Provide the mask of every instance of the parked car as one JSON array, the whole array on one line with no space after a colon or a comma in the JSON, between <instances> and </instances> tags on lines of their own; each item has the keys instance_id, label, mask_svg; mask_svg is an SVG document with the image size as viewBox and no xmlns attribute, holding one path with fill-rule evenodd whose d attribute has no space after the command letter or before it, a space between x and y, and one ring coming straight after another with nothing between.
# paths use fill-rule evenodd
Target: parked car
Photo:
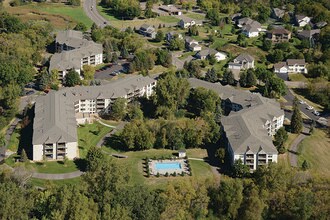
<instances>
[{"instance_id":1,"label":"parked car","mask_svg":"<svg viewBox=\"0 0 330 220\"><path fill-rule=\"evenodd\" d=\"M317 116L321 115L320 114L318 111L314 110L313 114Z\"/></svg>"},{"instance_id":2,"label":"parked car","mask_svg":"<svg viewBox=\"0 0 330 220\"><path fill-rule=\"evenodd\" d=\"M299 103L302 104L306 104L306 102L302 100L299 100Z\"/></svg>"},{"instance_id":3,"label":"parked car","mask_svg":"<svg viewBox=\"0 0 330 220\"><path fill-rule=\"evenodd\" d=\"M31 90L27 91L25 94L27 95L31 95L35 93L35 91Z\"/></svg>"},{"instance_id":4,"label":"parked car","mask_svg":"<svg viewBox=\"0 0 330 220\"><path fill-rule=\"evenodd\" d=\"M306 108L309 110L313 110L314 108L313 107L308 105Z\"/></svg>"}]
</instances>

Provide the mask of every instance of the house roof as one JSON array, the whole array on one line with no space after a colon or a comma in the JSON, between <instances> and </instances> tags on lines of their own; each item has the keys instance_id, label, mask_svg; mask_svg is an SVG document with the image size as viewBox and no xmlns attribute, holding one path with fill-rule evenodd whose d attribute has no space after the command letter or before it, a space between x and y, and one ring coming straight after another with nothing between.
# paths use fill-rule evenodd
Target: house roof
<instances>
[{"instance_id":1,"label":"house roof","mask_svg":"<svg viewBox=\"0 0 330 220\"><path fill-rule=\"evenodd\" d=\"M187 36L186 38L185 36L185 42L190 43L197 43L198 45L198 41L192 38Z\"/></svg>"},{"instance_id":2,"label":"house roof","mask_svg":"<svg viewBox=\"0 0 330 220\"><path fill-rule=\"evenodd\" d=\"M292 65L305 65L305 59L287 59L287 64L291 66Z\"/></svg>"},{"instance_id":3,"label":"house roof","mask_svg":"<svg viewBox=\"0 0 330 220\"><path fill-rule=\"evenodd\" d=\"M258 32L259 31L257 26L250 24L248 24L242 27L242 31L249 32Z\"/></svg>"},{"instance_id":4,"label":"house roof","mask_svg":"<svg viewBox=\"0 0 330 220\"><path fill-rule=\"evenodd\" d=\"M174 13L175 12L179 12L180 10L176 7L172 5L161 5L159 8L159 9L170 12Z\"/></svg>"},{"instance_id":5,"label":"house roof","mask_svg":"<svg viewBox=\"0 0 330 220\"><path fill-rule=\"evenodd\" d=\"M303 20L305 18L310 18L308 16L302 15L295 15L296 20L299 21Z\"/></svg>"},{"instance_id":6,"label":"house roof","mask_svg":"<svg viewBox=\"0 0 330 220\"><path fill-rule=\"evenodd\" d=\"M284 10L277 8L273 8L273 12L276 17L281 18L284 16L285 12Z\"/></svg>"},{"instance_id":7,"label":"house roof","mask_svg":"<svg viewBox=\"0 0 330 220\"><path fill-rule=\"evenodd\" d=\"M235 58L235 61L241 62L247 60L245 61L252 62L254 61L254 58L250 55L247 53L243 53L241 54Z\"/></svg>"},{"instance_id":8,"label":"house roof","mask_svg":"<svg viewBox=\"0 0 330 220\"><path fill-rule=\"evenodd\" d=\"M327 22L323 21L319 22L314 25L319 28L321 28L327 25Z\"/></svg>"},{"instance_id":9,"label":"house roof","mask_svg":"<svg viewBox=\"0 0 330 220\"><path fill-rule=\"evenodd\" d=\"M62 44L66 44L68 46L75 48L79 48L85 46L86 46L91 43L91 42L86 39L83 38L83 33L79 31L71 30L67 30L65 31L61 31L57 32L56 39L55 38L56 43Z\"/></svg>"},{"instance_id":10,"label":"house roof","mask_svg":"<svg viewBox=\"0 0 330 220\"><path fill-rule=\"evenodd\" d=\"M290 31L283 28L275 28L270 31L269 32L273 34L281 34L279 35L286 34L290 34L291 32Z\"/></svg>"},{"instance_id":11,"label":"house roof","mask_svg":"<svg viewBox=\"0 0 330 220\"><path fill-rule=\"evenodd\" d=\"M284 114L279 105L276 101L263 97L258 93L252 93L248 91L239 90L229 86L223 86L219 83L212 83L194 78L187 79L188 80L192 88L203 87L214 91L219 94L220 97L223 101L228 99L232 102L240 105L244 108L237 112L231 112L229 116L222 118L222 123L228 139L235 153L245 153L248 147L253 153L259 152L260 146L266 153L277 153L276 149L272 143L272 138L268 135L267 130L262 126L268 121L273 120L274 117L278 117Z\"/></svg>"},{"instance_id":12,"label":"house roof","mask_svg":"<svg viewBox=\"0 0 330 220\"><path fill-rule=\"evenodd\" d=\"M297 37L310 39L314 36L312 35L319 34L320 34L320 29L315 29L311 30L303 30L299 32L298 33L297 35L299 36Z\"/></svg>"},{"instance_id":13,"label":"house roof","mask_svg":"<svg viewBox=\"0 0 330 220\"><path fill-rule=\"evenodd\" d=\"M150 28L154 29L151 25L145 24L144 24L139 28L142 29L148 30Z\"/></svg>"},{"instance_id":14,"label":"house roof","mask_svg":"<svg viewBox=\"0 0 330 220\"><path fill-rule=\"evenodd\" d=\"M82 68L81 67L81 59L85 57L103 53L103 48L101 44L96 44L98 43L91 42L86 46L73 50L68 51L64 51L60 53L55 54L51 57L50 62L49 70L56 69L60 71L62 71L73 68L78 69Z\"/></svg>"},{"instance_id":15,"label":"house roof","mask_svg":"<svg viewBox=\"0 0 330 220\"><path fill-rule=\"evenodd\" d=\"M207 48L207 49L202 50L196 53L196 56L200 56L201 57L211 55L215 55L213 54L220 53L216 50L211 48Z\"/></svg>"},{"instance_id":16,"label":"house roof","mask_svg":"<svg viewBox=\"0 0 330 220\"><path fill-rule=\"evenodd\" d=\"M197 43L191 43L189 47L193 48L198 47L202 47Z\"/></svg>"},{"instance_id":17,"label":"house roof","mask_svg":"<svg viewBox=\"0 0 330 220\"><path fill-rule=\"evenodd\" d=\"M36 101L35 108L35 115L33 127L33 145L56 142L60 140L64 142L77 142L76 119L75 120L74 102L76 101L85 99L110 98L114 98L123 97L127 94L152 83L156 81L149 77L145 77L137 75L133 75L128 77L117 80L101 86L83 86L67 88L57 91L58 92L52 91L48 94L44 96L39 96Z\"/></svg>"},{"instance_id":18,"label":"house roof","mask_svg":"<svg viewBox=\"0 0 330 220\"><path fill-rule=\"evenodd\" d=\"M274 68L277 69L279 69L286 66L286 62L280 62L275 64L274 63Z\"/></svg>"}]
</instances>

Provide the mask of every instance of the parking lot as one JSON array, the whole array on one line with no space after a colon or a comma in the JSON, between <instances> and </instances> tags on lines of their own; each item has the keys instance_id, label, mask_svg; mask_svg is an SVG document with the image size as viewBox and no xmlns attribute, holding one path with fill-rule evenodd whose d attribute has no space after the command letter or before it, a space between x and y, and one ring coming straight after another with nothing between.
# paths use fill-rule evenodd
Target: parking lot
<instances>
[{"instance_id":1,"label":"parking lot","mask_svg":"<svg viewBox=\"0 0 330 220\"><path fill-rule=\"evenodd\" d=\"M117 64L114 64L105 69L101 70L95 72L94 79L103 80L110 79L114 76L115 76L116 71L118 73L126 73L128 70L129 66L129 62L125 61L126 62L121 62Z\"/></svg>"}]
</instances>

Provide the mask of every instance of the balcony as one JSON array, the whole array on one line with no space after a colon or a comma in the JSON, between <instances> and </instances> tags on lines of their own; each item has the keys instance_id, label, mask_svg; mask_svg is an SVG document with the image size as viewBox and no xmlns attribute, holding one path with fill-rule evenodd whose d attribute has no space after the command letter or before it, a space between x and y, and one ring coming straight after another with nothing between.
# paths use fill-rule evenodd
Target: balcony
<instances>
[{"instance_id":1,"label":"balcony","mask_svg":"<svg viewBox=\"0 0 330 220\"><path fill-rule=\"evenodd\" d=\"M47 150L53 150L53 145L44 145L44 149Z\"/></svg>"},{"instance_id":2,"label":"balcony","mask_svg":"<svg viewBox=\"0 0 330 220\"><path fill-rule=\"evenodd\" d=\"M57 152L57 154L65 154L66 153L65 149L63 150L58 149Z\"/></svg>"},{"instance_id":3,"label":"balcony","mask_svg":"<svg viewBox=\"0 0 330 220\"><path fill-rule=\"evenodd\" d=\"M246 164L249 165L253 164L252 165L255 163L254 162L253 160L246 160Z\"/></svg>"},{"instance_id":4,"label":"balcony","mask_svg":"<svg viewBox=\"0 0 330 220\"><path fill-rule=\"evenodd\" d=\"M266 159L266 155L264 154L259 154L258 157L260 159Z\"/></svg>"},{"instance_id":5,"label":"balcony","mask_svg":"<svg viewBox=\"0 0 330 220\"><path fill-rule=\"evenodd\" d=\"M267 164L266 161L258 161L258 165L266 165Z\"/></svg>"},{"instance_id":6,"label":"balcony","mask_svg":"<svg viewBox=\"0 0 330 220\"><path fill-rule=\"evenodd\" d=\"M252 158L253 160L254 156L252 153L252 155L250 154L251 155L246 155L246 158Z\"/></svg>"}]
</instances>

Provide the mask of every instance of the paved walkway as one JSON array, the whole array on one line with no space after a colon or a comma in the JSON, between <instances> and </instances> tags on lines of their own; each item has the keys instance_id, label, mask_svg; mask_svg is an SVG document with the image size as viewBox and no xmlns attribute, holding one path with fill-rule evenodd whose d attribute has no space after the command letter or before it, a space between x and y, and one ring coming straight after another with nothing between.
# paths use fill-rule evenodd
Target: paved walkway
<instances>
[{"instance_id":1,"label":"paved walkway","mask_svg":"<svg viewBox=\"0 0 330 220\"><path fill-rule=\"evenodd\" d=\"M32 176L34 178L42 179L53 180L59 180L75 178L80 176L84 173L81 171L73 171L75 172L60 174L55 174L37 173L33 173Z\"/></svg>"},{"instance_id":2,"label":"paved walkway","mask_svg":"<svg viewBox=\"0 0 330 220\"><path fill-rule=\"evenodd\" d=\"M289 158L291 166L296 167L298 167L298 148L299 144L308 136L306 135L309 131L309 129L304 127L303 130L303 132L299 134L299 135L293 142L290 147L289 154Z\"/></svg>"}]
</instances>

